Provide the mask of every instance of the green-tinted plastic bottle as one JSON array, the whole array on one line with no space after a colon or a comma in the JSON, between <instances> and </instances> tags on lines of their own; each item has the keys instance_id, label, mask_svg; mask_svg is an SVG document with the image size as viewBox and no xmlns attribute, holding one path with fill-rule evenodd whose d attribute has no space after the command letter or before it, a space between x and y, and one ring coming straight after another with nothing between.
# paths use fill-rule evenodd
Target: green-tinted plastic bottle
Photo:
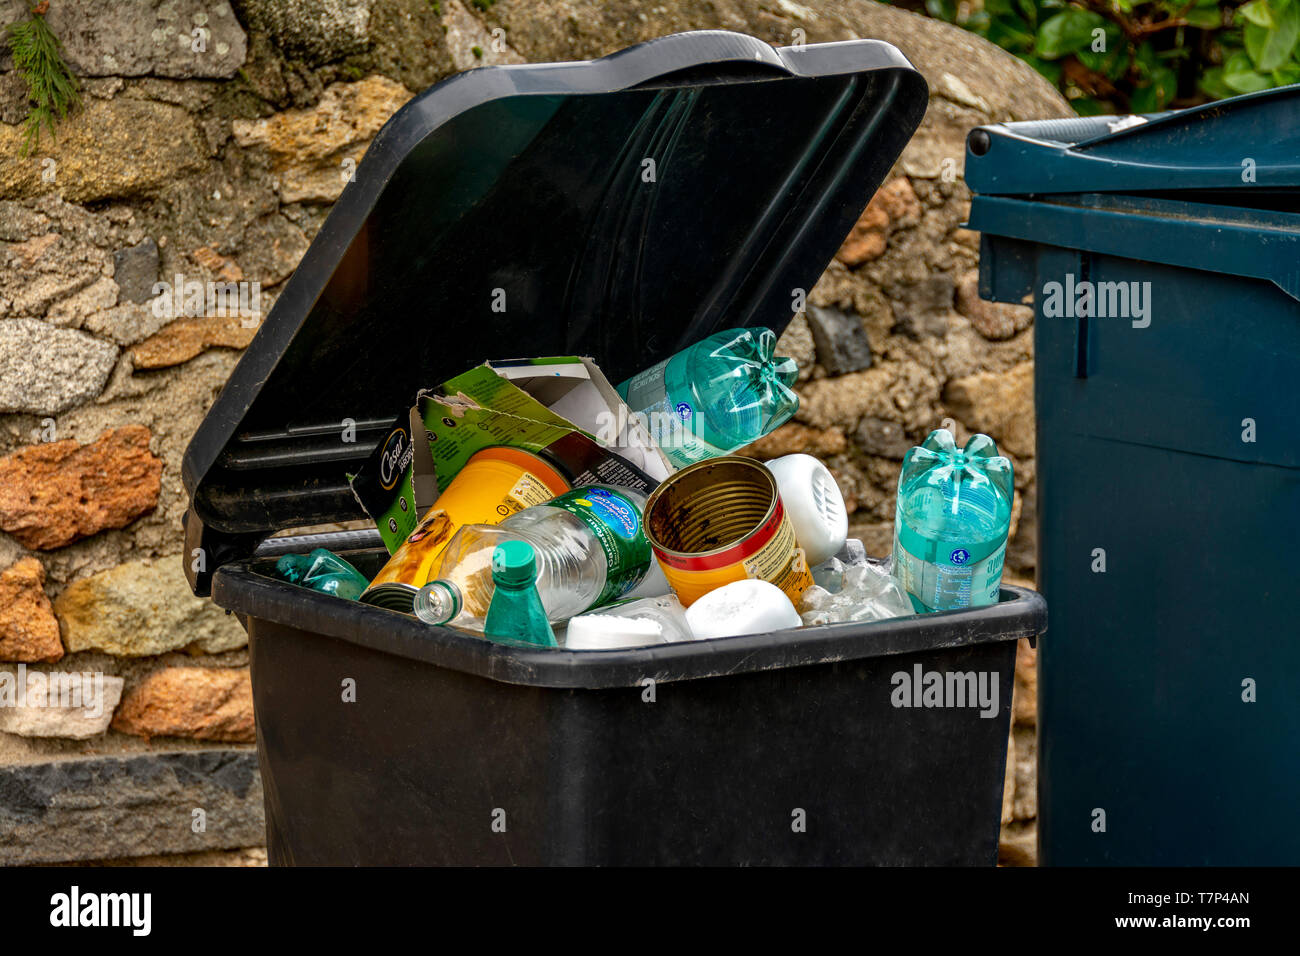
<instances>
[{"instance_id":1,"label":"green-tinted plastic bottle","mask_svg":"<svg viewBox=\"0 0 1300 956\"><path fill-rule=\"evenodd\" d=\"M900 475L896 510L893 572L918 612L949 610L997 603L1014 493L1013 470L1010 460L999 455L994 441L986 435L974 434L960 450L946 428L933 431L922 445L907 451Z\"/></svg>"},{"instance_id":2,"label":"green-tinted plastic bottle","mask_svg":"<svg viewBox=\"0 0 1300 956\"><path fill-rule=\"evenodd\" d=\"M618 385L618 392L633 413L643 416L650 435L673 464L679 467L726 454L765 435L791 418L798 409L798 395L791 389L799 373L794 359L775 356L776 336L769 328L720 331Z\"/></svg>"},{"instance_id":3,"label":"green-tinted plastic bottle","mask_svg":"<svg viewBox=\"0 0 1300 956\"><path fill-rule=\"evenodd\" d=\"M535 553L532 545L525 541L511 540L498 545L493 552L491 566L494 589L484 626L486 636L493 639L544 647L558 647L558 643L548 620L536 587L537 571Z\"/></svg>"},{"instance_id":4,"label":"green-tinted plastic bottle","mask_svg":"<svg viewBox=\"0 0 1300 956\"><path fill-rule=\"evenodd\" d=\"M287 581L325 593L352 600L356 600L369 584L369 580L346 561L326 549L319 548L306 555L284 555L277 561L276 572Z\"/></svg>"}]
</instances>

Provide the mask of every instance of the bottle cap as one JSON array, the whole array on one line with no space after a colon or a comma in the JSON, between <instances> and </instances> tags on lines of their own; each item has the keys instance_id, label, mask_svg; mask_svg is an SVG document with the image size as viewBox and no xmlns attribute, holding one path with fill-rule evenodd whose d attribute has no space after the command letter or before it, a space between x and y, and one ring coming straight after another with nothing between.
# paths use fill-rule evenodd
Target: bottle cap
<instances>
[{"instance_id":1,"label":"bottle cap","mask_svg":"<svg viewBox=\"0 0 1300 956\"><path fill-rule=\"evenodd\" d=\"M532 545L525 541L511 540L502 543L494 549L491 562L493 581L498 585L520 587L532 584L537 578L535 553Z\"/></svg>"}]
</instances>

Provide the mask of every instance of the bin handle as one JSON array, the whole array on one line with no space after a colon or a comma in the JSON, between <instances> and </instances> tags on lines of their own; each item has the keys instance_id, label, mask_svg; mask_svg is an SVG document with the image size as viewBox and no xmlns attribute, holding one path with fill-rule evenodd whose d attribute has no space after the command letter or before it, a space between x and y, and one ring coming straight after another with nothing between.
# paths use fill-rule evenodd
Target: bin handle
<instances>
[{"instance_id":1,"label":"bin handle","mask_svg":"<svg viewBox=\"0 0 1300 956\"><path fill-rule=\"evenodd\" d=\"M1144 125L1148 122L1171 115L1175 111L1167 111L1162 113L1150 114L1140 117L1119 117L1107 115L1014 122L986 128L1009 132L1022 137L1067 145L1075 145L1082 142L1121 131L1132 126Z\"/></svg>"},{"instance_id":2,"label":"bin handle","mask_svg":"<svg viewBox=\"0 0 1300 956\"><path fill-rule=\"evenodd\" d=\"M260 558L275 557L287 554L307 553L317 548L325 548L334 552L369 549L384 546L384 542L377 529L362 529L349 531L325 532L316 534L279 536L267 538L255 550L254 557Z\"/></svg>"}]
</instances>

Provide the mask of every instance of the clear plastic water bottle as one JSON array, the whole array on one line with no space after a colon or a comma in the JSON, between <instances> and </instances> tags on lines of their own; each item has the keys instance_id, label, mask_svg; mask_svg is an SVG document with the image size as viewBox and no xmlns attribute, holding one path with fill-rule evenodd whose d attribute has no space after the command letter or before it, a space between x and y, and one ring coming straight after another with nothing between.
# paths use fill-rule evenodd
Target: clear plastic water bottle
<instances>
[{"instance_id":1,"label":"clear plastic water bottle","mask_svg":"<svg viewBox=\"0 0 1300 956\"><path fill-rule=\"evenodd\" d=\"M798 396L792 389L799 371L794 359L775 356L776 335L768 328L726 330L710 336L618 385L618 391L633 413L644 416L651 436L676 467L727 454L765 435L791 418L798 409Z\"/></svg>"},{"instance_id":2,"label":"clear plastic water bottle","mask_svg":"<svg viewBox=\"0 0 1300 956\"><path fill-rule=\"evenodd\" d=\"M993 439L980 433L971 437L962 450L957 448L952 434L946 429L933 430L922 445L907 451L900 475L896 510L893 571L918 612L938 611L994 604L998 598L1014 492L1012 463L999 455Z\"/></svg>"},{"instance_id":3,"label":"clear plastic water bottle","mask_svg":"<svg viewBox=\"0 0 1300 956\"><path fill-rule=\"evenodd\" d=\"M534 548L525 541L508 541L494 548L491 565L494 590L485 623L485 635L497 640L543 647L558 647L556 637L547 619L536 588L537 571Z\"/></svg>"},{"instance_id":4,"label":"clear plastic water bottle","mask_svg":"<svg viewBox=\"0 0 1300 956\"><path fill-rule=\"evenodd\" d=\"M525 541L532 546L536 556L538 594L550 622L562 622L595 606L615 601L634 591L646 576L653 559L641 522L646 497L630 489L599 485L581 487L542 504L519 511L498 525L467 525L458 531L444 550L436 578L416 593L414 613L426 623L451 625L482 632L494 589L491 566L493 550L508 540Z\"/></svg>"}]
</instances>

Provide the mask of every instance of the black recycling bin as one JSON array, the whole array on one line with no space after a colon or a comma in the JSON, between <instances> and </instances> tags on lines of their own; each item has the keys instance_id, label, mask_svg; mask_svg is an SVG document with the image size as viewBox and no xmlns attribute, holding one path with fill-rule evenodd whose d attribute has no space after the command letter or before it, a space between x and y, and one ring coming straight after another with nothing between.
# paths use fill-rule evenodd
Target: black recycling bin
<instances>
[{"instance_id":1,"label":"black recycling bin","mask_svg":"<svg viewBox=\"0 0 1300 956\"><path fill-rule=\"evenodd\" d=\"M915 129L926 106L926 84L891 45L862 40L779 50L742 34L707 32L665 37L594 62L481 69L458 75L414 99L385 125L185 454L187 567L194 588L247 624L271 862L283 864L993 864L996 856L1016 641L1045 630L1045 604L1036 593L1007 587L995 606L863 625L842 624L649 648L590 652L515 648L286 584L271 573L275 553L330 546L371 574L387 559L376 535L364 531L268 539L270 533L363 516L345 482L417 391L491 357L591 354L615 382L721 327L785 327L796 291L810 288ZM932 699L921 686L947 688Z\"/></svg>"},{"instance_id":2,"label":"black recycling bin","mask_svg":"<svg viewBox=\"0 0 1300 956\"><path fill-rule=\"evenodd\" d=\"M1039 861L1051 865L1300 865L1300 747L1300 650L1294 544L1300 525L1300 449L1295 436L1300 375L1300 87L1293 86L1150 117L1096 117L991 126L971 132L966 177L975 192L969 226L981 232L981 294L1001 301L1034 301L1039 538L1038 583L1053 610L1053 636L1039 654Z\"/></svg>"}]
</instances>

